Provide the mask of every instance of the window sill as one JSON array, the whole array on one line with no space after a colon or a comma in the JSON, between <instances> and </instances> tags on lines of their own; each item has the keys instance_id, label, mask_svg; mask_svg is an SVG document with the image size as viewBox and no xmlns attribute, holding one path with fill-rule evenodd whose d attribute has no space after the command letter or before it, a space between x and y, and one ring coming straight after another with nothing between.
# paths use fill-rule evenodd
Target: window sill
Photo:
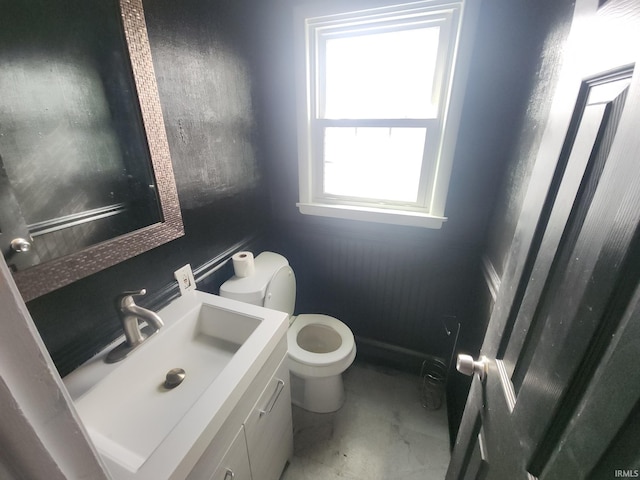
<instances>
[{"instance_id":1,"label":"window sill","mask_svg":"<svg viewBox=\"0 0 640 480\"><path fill-rule=\"evenodd\" d=\"M367 207L339 205L312 203L297 203L298 208L302 214L372 222L435 229L439 229L448 218L418 212L401 210L396 210Z\"/></svg>"}]
</instances>

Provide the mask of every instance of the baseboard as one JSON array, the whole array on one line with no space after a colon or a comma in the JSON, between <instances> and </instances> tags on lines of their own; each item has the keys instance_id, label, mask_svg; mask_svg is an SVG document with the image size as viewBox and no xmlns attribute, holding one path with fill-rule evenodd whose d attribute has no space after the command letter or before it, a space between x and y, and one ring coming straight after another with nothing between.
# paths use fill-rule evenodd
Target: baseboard
<instances>
[{"instance_id":1,"label":"baseboard","mask_svg":"<svg viewBox=\"0 0 640 480\"><path fill-rule=\"evenodd\" d=\"M427 360L438 360L447 363L447 360L439 357L380 341L363 337L356 336L357 357L370 363L381 365L419 375L424 361Z\"/></svg>"}]
</instances>

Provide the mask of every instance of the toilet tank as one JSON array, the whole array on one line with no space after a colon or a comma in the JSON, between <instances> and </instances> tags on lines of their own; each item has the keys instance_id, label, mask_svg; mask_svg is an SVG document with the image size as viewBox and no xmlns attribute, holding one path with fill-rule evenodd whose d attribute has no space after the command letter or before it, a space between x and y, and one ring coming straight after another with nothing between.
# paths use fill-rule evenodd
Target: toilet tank
<instances>
[{"instance_id":1,"label":"toilet tank","mask_svg":"<svg viewBox=\"0 0 640 480\"><path fill-rule=\"evenodd\" d=\"M288 263L287 259L281 255L271 252L263 252L254 259L255 269L254 274L247 277L240 277L234 276L222 284L220 288L220 296L289 313L293 314L295 301L296 287L294 274Z\"/></svg>"}]
</instances>

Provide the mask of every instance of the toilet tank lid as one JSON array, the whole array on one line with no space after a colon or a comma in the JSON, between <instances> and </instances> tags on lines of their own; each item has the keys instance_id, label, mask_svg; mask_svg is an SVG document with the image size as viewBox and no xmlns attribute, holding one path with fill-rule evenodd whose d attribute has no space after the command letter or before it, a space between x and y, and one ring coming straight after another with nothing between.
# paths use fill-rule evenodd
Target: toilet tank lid
<instances>
[{"instance_id":1,"label":"toilet tank lid","mask_svg":"<svg viewBox=\"0 0 640 480\"><path fill-rule=\"evenodd\" d=\"M222 284L220 288L220 295L224 297L236 299L254 303L258 301L262 304L268 286L274 274L281 268L288 265L287 259L281 255L273 252L262 252L254 259L255 271L253 275L246 277L240 277L234 276Z\"/></svg>"}]
</instances>

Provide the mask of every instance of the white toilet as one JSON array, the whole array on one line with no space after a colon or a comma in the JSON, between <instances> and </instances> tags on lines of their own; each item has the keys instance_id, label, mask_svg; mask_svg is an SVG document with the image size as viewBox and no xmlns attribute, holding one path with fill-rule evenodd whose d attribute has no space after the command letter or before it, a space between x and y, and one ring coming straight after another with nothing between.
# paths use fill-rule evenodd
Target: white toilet
<instances>
[{"instance_id":1,"label":"white toilet","mask_svg":"<svg viewBox=\"0 0 640 480\"><path fill-rule=\"evenodd\" d=\"M291 315L288 333L288 358L291 381L292 403L312 412L326 413L338 410L344 402L344 389L341 375L352 363L356 354L356 348L352 332L345 324L330 316L318 314L304 314L293 316L295 302L296 288L295 276L285 257L272 252L263 252L255 258L255 272L250 276L242 278L235 276L224 283L220 288L221 296L285 312Z\"/></svg>"}]
</instances>

